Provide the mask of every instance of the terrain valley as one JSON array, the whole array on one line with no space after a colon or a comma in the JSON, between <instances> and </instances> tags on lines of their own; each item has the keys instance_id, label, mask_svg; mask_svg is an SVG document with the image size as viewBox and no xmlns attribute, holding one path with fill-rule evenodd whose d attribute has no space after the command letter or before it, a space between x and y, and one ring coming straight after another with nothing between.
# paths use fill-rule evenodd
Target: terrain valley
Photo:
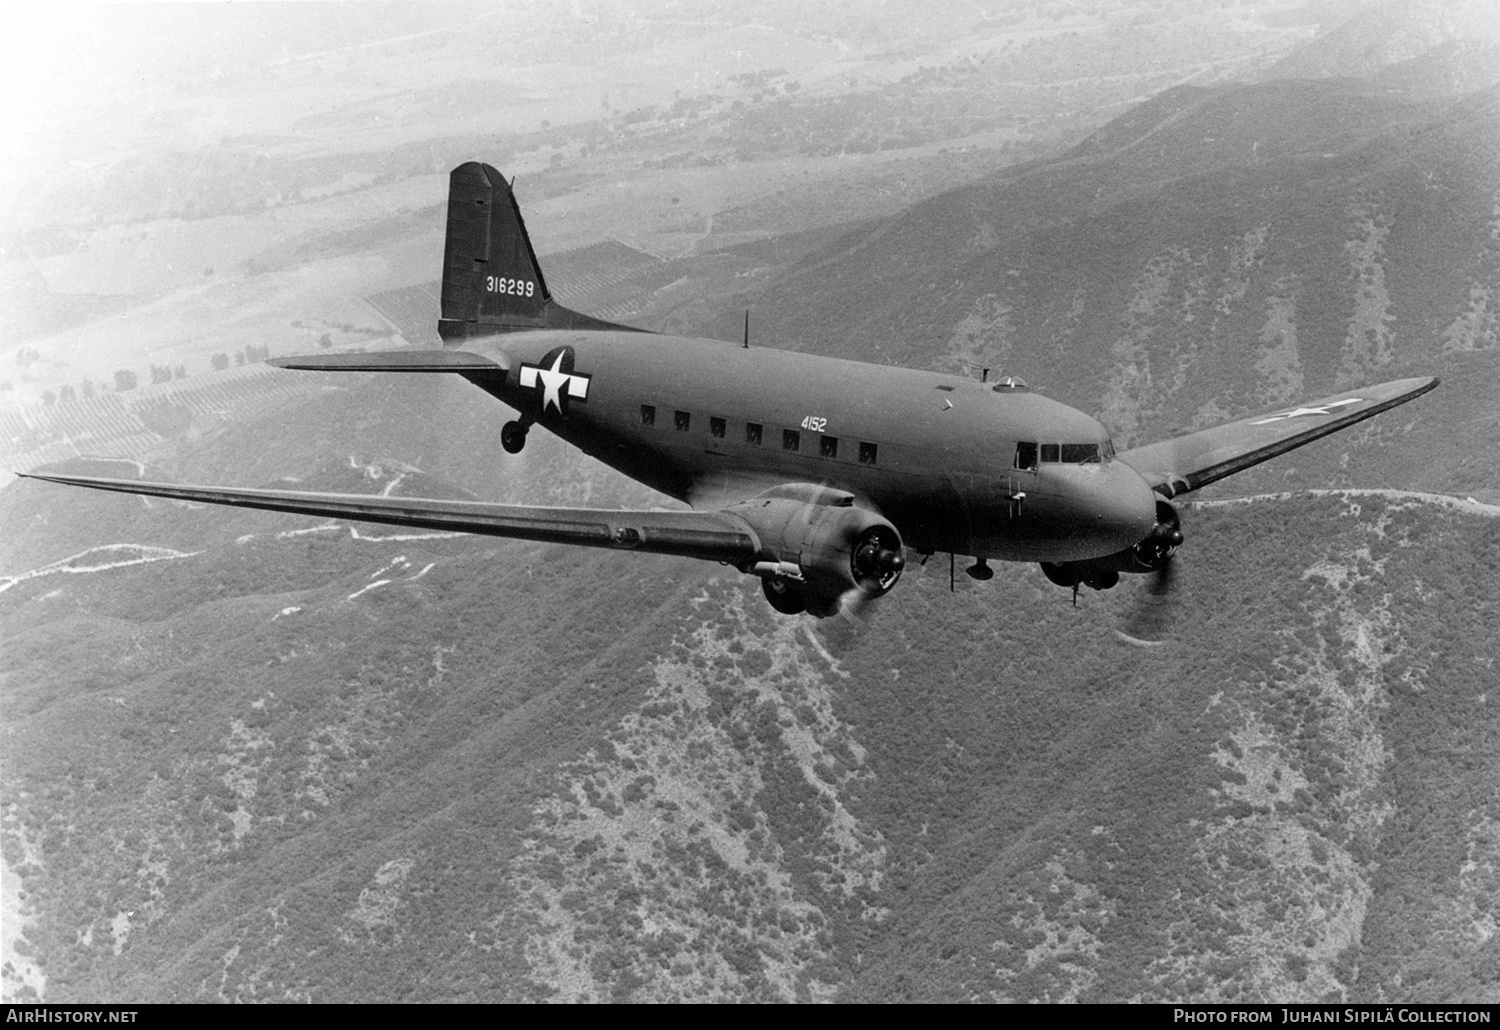
<instances>
[{"instance_id":1,"label":"terrain valley","mask_svg":"<svg viewBox=\"0 0 1500 1030\"><path fill-rule=\"evenodd\" d=\"M483 5L363 5L337 23L312 4L275 15L185 13L203 46L168 55L141 43L150 103L57 95L74 129L8 158L0 315L0 454L8 471L56 470L188 482L604 507L673 504L541 433L516 457L497 446L507 410L457 378L287 373L263 359L302 352L434 345L447 168L475 157L511 173L551 288L569 306L650 329L737 339L749 311L751 343L979 376L1010 375L1101 418L1122 448L1389 378L1440 375L1435 393L1182 499L1184 544L1169 596L1134 581L1073 600L1032 566L1000 566L993 581L951 580L947 555L912 564L889 597L830 620L775 615L753 579L703 563L226 509L14 480L0 487L0 988L8 1001L1500 1001L1500 145L1500 39L1482 4L1271 4L935 3L928 19L763 5L518 4L519 29Z\"/></svg>"}]
</instances>

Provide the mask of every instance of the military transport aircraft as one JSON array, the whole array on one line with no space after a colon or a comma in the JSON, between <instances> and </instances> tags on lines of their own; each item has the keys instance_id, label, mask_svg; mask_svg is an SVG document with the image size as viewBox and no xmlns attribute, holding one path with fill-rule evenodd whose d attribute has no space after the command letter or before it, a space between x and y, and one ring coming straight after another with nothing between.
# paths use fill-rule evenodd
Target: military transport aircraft
<instances>
[{"instance_id":1,"label":"military transport aircraft","mask_svg":"<svg viewBox=\"0 0 1500 1030\"><path fill-rule=\"evenodd\" d=\"M457 374L519 412L499 433L502 449L516 454L537 424L641 483L690 505L692 511L553 508L444 500L182 485L64 475L31 477L78 486L319 516L700 558L724 563L761 579L767 600L779 613L830 616L849 598L871 598L888 593L903 573L906 552L974 555L970 576L989 579L988 559L1040 562L1048 578L1063 587L1111 588L1122 574L1162 571L1183 539L1171 499L1404 403L1436 387L1435 377L1373 385L1120 453L1098 420L1031 391L1016 377L993 382L791 352L736 342L659 335L590 317L557 304L546 285L509 183L489 165L470 161L451 172L439 328L444 348L283 358L270 363L289 369Z\"/></svg>"}]
</instances>

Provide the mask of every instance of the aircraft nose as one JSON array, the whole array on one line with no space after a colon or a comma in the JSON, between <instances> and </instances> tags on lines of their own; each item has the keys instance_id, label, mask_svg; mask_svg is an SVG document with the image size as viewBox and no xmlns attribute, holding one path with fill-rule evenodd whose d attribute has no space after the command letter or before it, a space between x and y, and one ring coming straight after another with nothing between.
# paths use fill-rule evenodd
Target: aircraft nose
<instances>
[{"instance_id":1,"label":"aircraft nose","mask_svg":"<svg viewBox=\"0 0 1500 1030\"><path fill-rule=\"evenodd\" d=\"M1137 544L1151 532L1156 522L1156 496L1138 473L1128 465L1113 460L1105 465L1092 493L1093 530L1101 555L1114 553Z\"/></svg>"}]
</instances>

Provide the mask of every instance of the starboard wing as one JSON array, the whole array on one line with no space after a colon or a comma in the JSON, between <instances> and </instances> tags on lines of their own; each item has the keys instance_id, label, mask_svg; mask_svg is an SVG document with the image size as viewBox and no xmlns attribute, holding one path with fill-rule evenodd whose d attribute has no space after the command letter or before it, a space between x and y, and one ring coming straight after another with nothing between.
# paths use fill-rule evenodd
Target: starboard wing
<instances>
[{"instance_id":1,"label":"starboard wing","mask_svg":"<svg viewBox=\"0 0 1500 1030\"><path fill-rule=\"evenodd\" d=\"M1204 486L1347 427L1420 396L1438 386L1438 378L1412 378L1351 390L1299 406L1293 406L1164 441L1120 452L1117 457L1134 467L1157 492L1169 497Z\"/></svg>"},{"instance_id":2,"label":"starboard wing","mask_svg":"<svg viewBox=\"0 0 1500 1030\"><path fill-rule=\"evenodd\" d=\"M760 548L756 535L744 521L729 513L717 512L551 508L469 501L198 486L56 474L22 474L28 478L74 486L198 502L436 530L682 556L739 564L754 558Z\"/></svg>"}]
</instances>

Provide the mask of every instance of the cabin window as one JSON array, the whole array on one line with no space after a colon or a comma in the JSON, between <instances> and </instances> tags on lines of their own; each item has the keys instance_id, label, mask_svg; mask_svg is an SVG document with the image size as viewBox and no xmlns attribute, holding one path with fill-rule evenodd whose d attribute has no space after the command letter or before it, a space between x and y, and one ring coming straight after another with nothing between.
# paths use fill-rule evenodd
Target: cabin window
<instances>
[{"instance_id":1,"label":"cabin window","mask_svg":"<svg viewBox=\"0 0 1500 1030\"><path fill-rule=\"evenodd\" d=\"M678 410L674 414L674 430L687 432L690 428L691 416L690 412Z\"/></svg>"},{"instance_id":2,"label":"cabin window","mask_svg":"<svg viewBox=\"0 0 1500 1030\"><path fill-rule=\"evenodd\" d=\"M654 426L655 422L656 410L654 405L643 404L640 408L641 425L646 426Z\"/></svg>"},{"instance_id":3,"label":"cabin window","mask_svg":"<svg viewBox=\"0 0 1500 1030\"><path fill-rule=\"evenodd\" d=\"M838 453L838 439L827 435L820 437L820 456L827 458L836 458Z\"/></svg>"},{"instance_id":4,"label":"cabin window","mask_svg":"<svg viewBox=\"0 0 1500 1030\"><path fill-rule=\"evenodd\" d=\"M727 430L727 423L725 419L720 417L710 417L710 432L712 437L719 438L725 438Z\"/></svg>"},{"instance_id":5,"label":"cabin window","mask_svg":"<svg viewBox=\"0 0 1500 1030\"><path fill-rule=\"evenodd\" d=\"M1040 458L1043 463L1056 463L1060 461L1060 445L1053 443L1045 443L1040 445Z\"/></svg>"},{"instance_id":6,"label":"cabin window","mask_svg":"<svg viewBox=\"0 0 1500 1030\"><path fill-rule=\"evenodd\" d=\"M877 444L868 442L861 442L859 448L858 459L860 463L873 465L877 463L878 455Z\"/></svg>"},{"instance_id":7,"label":"cabin window","mask_svg":"<svg viewBox=\"0 0 1500 1030\"><path fill-rule=\"evenodd\" d=\"M787 429L783 431L783 450L795 452L800 450L800 431Z\"/></svg>"},{"instance_id":8,"label":"cabin window","mask_svg":"<svg viewBox=\"0 0 1500 1030\"><path fill-rule=\"evenodd\" d=\"M1038 446L1036 442L1023 442L1017 442L1015 460L1015 467L1019 469L1032 469L1036 467L1038 454Z\"/></svg>"},{"instance_id":9,"label":"cabin window","mask_svg":"<svg viewBox=\"0 0 1500 1030\"><path fill-rule=\"evenodd\" d=\"M1088 443L1086 444L1063 444L1061 448L1061 460L1065 463L1098 463L1100 459L1099 447L1097 443Z\"/></svg>"},{"instance_id":10,"label":"cabin window","mask_svg":"<svg viewBox=\"0 0 1500 1030\"><path fill-rule=\"evenodd\" d=\"M763 428L761 424L750 422L746 422L745 439L747 444L759 446L762 442L762 434Z\"/></svg>"}]
</instances>

